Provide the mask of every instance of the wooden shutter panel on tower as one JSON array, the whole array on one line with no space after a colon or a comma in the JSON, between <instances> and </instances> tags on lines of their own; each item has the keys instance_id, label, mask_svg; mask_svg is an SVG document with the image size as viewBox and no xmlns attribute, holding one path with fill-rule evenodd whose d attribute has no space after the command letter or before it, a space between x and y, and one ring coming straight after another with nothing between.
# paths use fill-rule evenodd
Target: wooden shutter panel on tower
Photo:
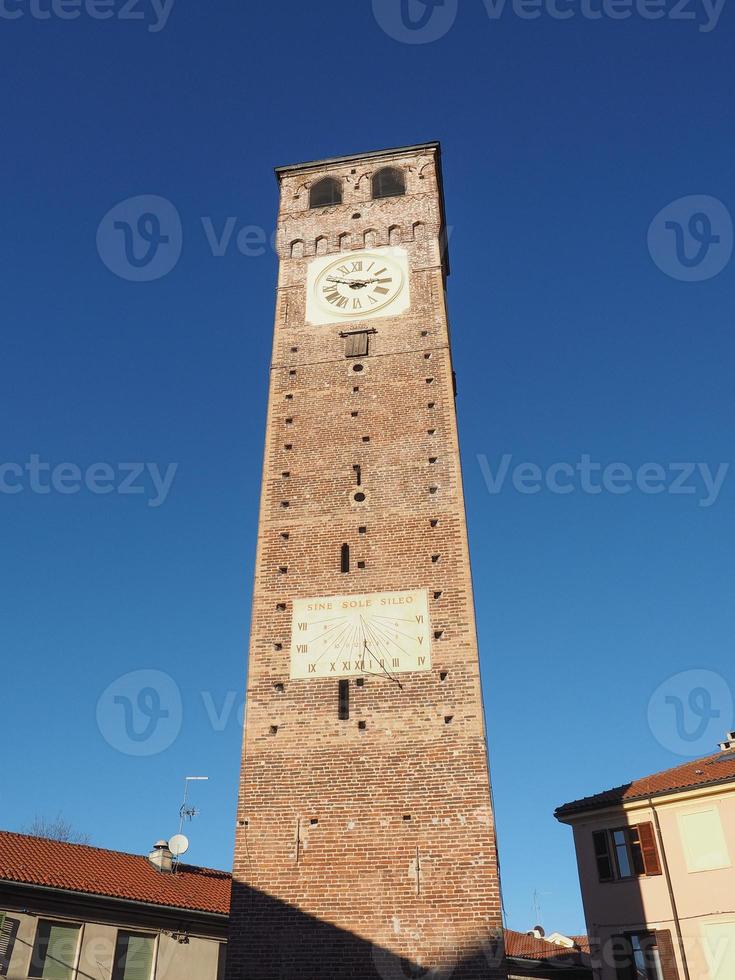
<instances>
[{"instance_id":1,"label":"wooden shutter panel on tower","mask_svg":"<svg viewBox=\"0 0 735 980\"><path fill-rule=\"evenodd\" d=\"M636 826L639 836L646 875L651 876L661 875L662 871L658 853L658 850L654 828L651 823L643 823Z\"/></svg>"},{"instance_id":2,"label":"wooden shutter panel on tower","mask_svg":"<svg viewBox=\"0 0 735 980\"><path fill-rule=\"evenodd\" d=\"M356 357L367 356L369 348L369 334L366 332L359 332L346 335L345 339L346 343L345 355L349 358Z\"/></svg>"},{"instance_id":3,"label":"wooden shutter panel on tower","mask_svg":"<svg viewBox=\"0 0 735 980\"><path fill-rule=\"evenodd\" d=\"M593 833L593 838L594 850L599 880L603 882L614 880L612 858L610 851L609 839L607 831L599 831Z\"/></svg>"},{"instance_id":4,"label":"wooden shutter panel on tower","mask_svg":"<svg viewBox=\"0 0 735 980\"><path fill-rule=\"evenodd\" d=\"M679 980L679 974L674 949L671 932L668 930L655 930L655 939L664 980Z\"/></svg>"}]
</instances>

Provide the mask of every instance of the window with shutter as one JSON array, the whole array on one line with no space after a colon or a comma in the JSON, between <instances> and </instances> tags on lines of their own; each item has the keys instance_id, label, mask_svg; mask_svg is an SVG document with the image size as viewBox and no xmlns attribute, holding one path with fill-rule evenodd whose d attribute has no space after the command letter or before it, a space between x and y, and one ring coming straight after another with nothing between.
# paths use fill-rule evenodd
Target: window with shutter
<instances>
[{"instance_id":1,"label":"window with shutter","mask_svg":"<svg viewBox=\"0 0 735 980\"><path fill-rule=\"evenodd\" d=\"M80 932L80 926L40 920L38 924L28 977L46 980L71 980L75 969Z\"/></svg>"},{"instance_id":2,"label":"window with shutter","mask_svg":"<svg viewBox=\"0 0 735 980\"><path fill-rule=\"evenodd\" d=\"M658 950L659 960L662 976L662 980L679 980L679 973L675 955L671 932L668 930L657 930L654 935L656 946Z\"/></svg>"},{"instance_id":3,"label":"window with shutter","mask_svg":"<svg viewBox=\"0 0 735 980\"><path fill-rule=\"evenodd\" d=\"M12 955L18 930L20 924L19 920L7 917L4 913L0 913L0 976L4 977L8 975Z\"/></svg>"},{"instance_id":4,"label":"window with shutter","mask_svg":"<svg viewBox=\"0 0 735 980\"><path fill-rule=\"evenodd\" d=\"M643 823L638 825L635 829L638 833L645 871L646 876L656 876L662 874L654 828L651 823Z\"/></svg>"},{"instance_id":5,"label":"window with shutter","mask_svg":"<svg viewBox=\"0 0 735 980\"><path fill-rule=\"evenodd\" d=\"M613 871L607 831L600 831L593 833L594 850L599 879L602 883L613 879Z\"/></svg>"},{"instance_id":6,"label":"window with shutter","mask_svg":"<svg viewBox=\"0 0 735 980\"><path fill-rule=\"evenodd\" d=\"M120 931L118 935L113 969L112 980L151 980L154 959L155 941L154 936L130 933Z\"/></svg>"},{"instance_id":7,"label":"window with shutter","mask_svg":"<svg viewBox=\"0 0 735 980\"><path fill-rule=\"evenodd\" d=\"M345 353L347 358L367 356L369 351L369 335L367 331L362 332L356 332L345 335L346 346Z\"/></svg>"},{"instance_id":8,"label":"window with shutter","mask_svg":"<svg viewBox=\"0 0 735 980\"><path fill-rule=\"evenodd\" d=\"M651 823L643 823L638 825L593 832L594 849L599 879L602 882L645 876L654 876L662 874L654 828Z\"/></svg>"},{"instance_id":9,"label":"window with shutter","mask_svg":"<svg viewBox=\"0 0 735 980\"><path fill-rule=\"evenodd\" d=\"M604 957L607 961L611 962L615 970L616 980L634 980L632 949L630 941L626 936L619 935L610 937L608 948Z\"/></svg>"}]
</instances>

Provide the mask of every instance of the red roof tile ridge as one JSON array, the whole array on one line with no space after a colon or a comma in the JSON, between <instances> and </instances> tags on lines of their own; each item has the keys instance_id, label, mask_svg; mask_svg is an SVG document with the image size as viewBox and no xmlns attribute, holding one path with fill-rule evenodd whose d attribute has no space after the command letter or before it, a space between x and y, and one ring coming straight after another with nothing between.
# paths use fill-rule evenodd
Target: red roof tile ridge
<instances>
[{"instance_id":1,"label":"red roof tile ridge","mask_svg":"<svg viewBox=\"0 0 735 980\"><path fill-rule=\"evenodd\" d=\"M32 841L50 845L56 848L70 848L96 852L106 855L116 855L141 860L148 860L147 854L124 851L76 842L61 841L56 839L13 831L0 830L0 842L5 838L14 838L24 841ZM199 873L204 872L231 877L230 873L224 870L180 863L178 869Z\"/></svg>"},{"instance_id":2,"label":"red roof tile ridge","mask_svg":"<svg viewBox=\"0 0 735 980\"><path fill-rule=\"evenodd\" d=\"M714 769L710 779L690 779L697 774L700 766L708 766L719 763L726 766L732 764L733 772L724 778L735 778L735 754L718 752L684 762L676 766L647 775L559 806L555 812L560 815L577 810L592 808L596 805L602 806L611 803L618 803L664 793L686 790L698 786L705 786L723 781L723 776ZM690 773L689 782L674 781L674 777L678 774ZM668 778L669 785L658 786L653 784ZM619 794L616 800L613 794Z\"/></svg>"},{"instance_id":3,"label":"red roof tile ridge","mask_svg":"<svg viewBox=\"0 0 735 980\"><path fill-rule=\"evenodd\" d=\"M504 932L506 941L506 952L508 956L517 958L543 960L553 959L558 960L566 959L579 961L579 957L587 953L587 949L580 947L569 947L550 942L548 939L536 937L531 932L521 932L506 928Z\"/></svg>"}]
</instances>

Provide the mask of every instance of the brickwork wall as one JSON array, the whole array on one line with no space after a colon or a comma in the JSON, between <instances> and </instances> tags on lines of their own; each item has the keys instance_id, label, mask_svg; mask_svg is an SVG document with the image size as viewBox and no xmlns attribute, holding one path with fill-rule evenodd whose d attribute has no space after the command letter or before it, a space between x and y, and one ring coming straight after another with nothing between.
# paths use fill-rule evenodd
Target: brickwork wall
<instances>
[{"instance_id":1,"label":"brickwork wall","mask_svg":"<svg viewBox=\"0 0 735 980\"><path fill-rule=\"evenodd\" d=\"M501 929L500 895L489 781L445 300L441 204L435 150L427 147L376 160L335 162L321 170L283 173L278 235L280 263L252 621L243 763L240 787L228 973L232 980L325 975L326 964L345 976L395 978L406 975L401 959L459 977L505 977L495 941ZM292 598L425 588L431 601L432 672L400 674L401 687L378 675L350 681L350 719L339 721L337 679L289 680ZM406 314L367 321L363 327L376 330L366 358L347 359L340 329L360 329L360 324L305 326L306 270L313 255L398 243L409 253L411 308ZM407 195L372 202L370 174L387 163L404 168ZM309 183L328 174L344 179L343 205L309 211ZM341 544L351 545L351 573L340 572ZM356 464L361 466L364 503L354 502Z\"/></svg>"}]
</instances>

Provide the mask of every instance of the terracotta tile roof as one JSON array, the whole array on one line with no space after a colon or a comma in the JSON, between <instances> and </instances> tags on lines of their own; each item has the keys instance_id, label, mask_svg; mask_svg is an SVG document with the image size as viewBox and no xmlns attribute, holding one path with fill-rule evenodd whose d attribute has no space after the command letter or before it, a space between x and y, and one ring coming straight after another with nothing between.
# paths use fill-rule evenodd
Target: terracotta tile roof
<instances>
[{"instance_id":1,"label":"terracotta tile roof","mask_svg":"<svg viewBox=\"0 0 735 980\"><path fill-rule=\"evenodd\" d=\"M513 958L519 958L542 961L566 959L570 965L580 966L583 961L583 954L588 952L589 946L587 937L572 937L578 942L583 939L587 949L564 947L533 936L513 930L504 929L506 956Z\"/></svg>"},{"instance_id":2,"label":"terracotta tile roof","mask_svg":"<svg viewBox=\"0 0 735 980\"><path fill-rule=\"evenodd\" d=\"M63 843L42 838L0 831L0 880L48 887L189 910L229 914L231 876L226 872L200 868L181 864L175 874L162 874L151 865L146 857L75 844Z\"/></svg>"},{"instance_id":3,"label":"terracotta tile roof","mask_svg":"<svg viewBox=\"0 0 735 980\"><path fill-rule=\"evenodd\" d=\"M565 804L555 811L556 818L562 820L567 816L587 810L601 809L608 806L646 798L735 780L735 750L729 750L695 760L650 776L645 777L595 795Z\"/></svg>"},{"instance_id":4,"label":"terracotta tile roof","mask_svg":"<svg viewBox=\"0 0 735 980\"><path fill-rule=\"evenodd\" d=\"M161 874L149 862L146 856L131 854L14 833L0 831L0 886L3 881L32 885L188 910L229 915L231 878L230 873L181 864L176 874ZM570 965L579 965L582 954L588 946L586 937L573 937L582 950L566 948L513 930L504 930L507 956L543 961L567 959Z\"/></svg>"}]
</instances>

